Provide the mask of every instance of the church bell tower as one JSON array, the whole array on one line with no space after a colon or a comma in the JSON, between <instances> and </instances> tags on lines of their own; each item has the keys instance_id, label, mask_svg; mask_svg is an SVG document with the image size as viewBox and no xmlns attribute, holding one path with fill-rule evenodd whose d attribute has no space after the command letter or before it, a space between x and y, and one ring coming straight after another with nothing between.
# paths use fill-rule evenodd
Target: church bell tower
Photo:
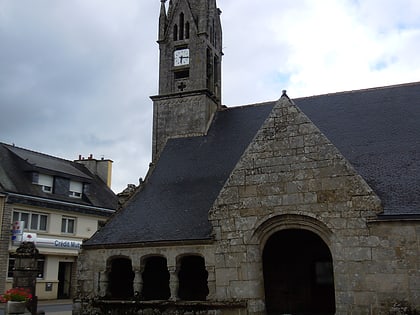
<instances>
[{"instance_id":1,"label":"church bell tower","mask_svg":"<svg viewBox=\"0 0 420 315\"><path fill-rule=\"evenodd\" d=\"M166 4L167 0L161 0L158 41L160 51L159 72L159 94L151 97L153 101L153 149L152 158L154 162L158 156L169 138L206 135L215 112L221 107L221 75L222 47L222 32L220 18L221 11L217 8L216 0L170 0L167 9Z\"/></svg>"}]
</instances>

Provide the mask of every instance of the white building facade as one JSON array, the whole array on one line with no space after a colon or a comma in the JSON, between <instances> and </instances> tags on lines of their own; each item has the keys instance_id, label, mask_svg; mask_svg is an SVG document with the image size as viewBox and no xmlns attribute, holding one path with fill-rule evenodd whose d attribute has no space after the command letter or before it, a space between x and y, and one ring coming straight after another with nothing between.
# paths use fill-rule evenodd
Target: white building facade
<instances>
[{"instance_id":1,"label":"white building facade","mask_svg":"<svg viewBox=\"0 0 420 315\"><path fill-rule=\"evenodd\" d=\"M68 161L13 146L0 144L0 163L0 211L1 219L0 292L4 292L12 286L15 259L14 254L22 241L34 241L39 252L36 294L40 300L73 298L76 270L76 262L82 242L93 235L115 211L118 199L108 186L110 182L111 160L95 160L92 156L87 159L80 158L76 161ZM98 174L95 169L107 170Z\"/></svg>"}]
</instances>

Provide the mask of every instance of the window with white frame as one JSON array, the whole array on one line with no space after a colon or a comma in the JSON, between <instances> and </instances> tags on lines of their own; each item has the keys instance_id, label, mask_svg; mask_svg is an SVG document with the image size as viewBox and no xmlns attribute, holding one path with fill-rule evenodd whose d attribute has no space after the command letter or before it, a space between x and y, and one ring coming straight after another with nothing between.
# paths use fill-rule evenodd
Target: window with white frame
<instances>
[{"instance_id":1,"label":"window with white frame","mask_svg":"<svg viewBox=\"0 0 420 315\"><path fill-rule=\"evenodd\" d=\"M83 187L83 183L74 181L70 181L70 185L69 194L70 197L78 198L82 198Z\"/></svg>"},{"instance_id":2,"label":"window with white frame","mask_svg":"<svg viewBox=\"0 0 420 315\"><path fill-rule=\"evenodd\" d=\"M24 229L35 231L46 231L47 229L48 215L46 214L38 213L29 211L19 210L14 210L13 213L13 221L23 221L25 222Z\"/></svg>"},{"instance_id":3,"label":"window with white frame","mask_svg":"<svg viewBox=\"0 0 420 315\"><path fill-rule=\"evenodd\" d=\"M38 179L38 185L40 185L41 186L43 191L48 193L52 193L53 191L53 182L54 180L53 176L43 174L39 174Z\"/></svg>"},{"instance_id":4,"label":"window with white frame","mask_svg":"<svg viewBox=\"0 0 420 315\"><path fill-rule=\"evenodd\" d=\"M62 220L61 232L64 233L70 234L74 234L75 232L75 226L76 220L75 218L67 217L63 217Z\"/></svg>"}]
</instances>

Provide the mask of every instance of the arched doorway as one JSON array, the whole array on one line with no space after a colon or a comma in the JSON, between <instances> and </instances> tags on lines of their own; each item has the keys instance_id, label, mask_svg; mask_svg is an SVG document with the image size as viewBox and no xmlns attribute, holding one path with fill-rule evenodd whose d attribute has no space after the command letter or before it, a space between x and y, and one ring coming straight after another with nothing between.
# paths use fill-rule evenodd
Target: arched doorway
<instances>
[{"instance_id":1,"label":"arched doorway","mask_svg":"<svg viewBox=\"0 0 420 315\"><path fill-rule=\"evenodd\" d=\"M263 266L266 308L268 314L313 314L326 315L335 313L335 300L333 274L332 257L329 248L318 235L308 230L300 229L286 229L275 233L267 240L263 253Z\"/></svg>"}]
</instances>

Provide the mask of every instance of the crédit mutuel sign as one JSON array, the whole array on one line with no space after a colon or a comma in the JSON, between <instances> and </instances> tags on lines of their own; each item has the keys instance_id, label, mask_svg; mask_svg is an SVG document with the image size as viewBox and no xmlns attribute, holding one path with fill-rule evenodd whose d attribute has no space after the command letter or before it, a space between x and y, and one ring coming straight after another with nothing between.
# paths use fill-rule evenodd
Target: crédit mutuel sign
<instances>
[{"instance_id":1,"label":"cr\u00e9dit mutuel sign","mask_svg":"<svg viewBox=\"0 0 420 315\"><path fill-rule=\"evenodd\" d=\"M27 233L23 231L25 221L15 221L12 226L12 241L14 244L18 244L22 242L34 242L37 247L49 247L65 249L73 249L77 250L80 249L82 242L80 241L63 239L51 238L45 238L37 237L37 233Z\"/></svg>"}]
</instances>

